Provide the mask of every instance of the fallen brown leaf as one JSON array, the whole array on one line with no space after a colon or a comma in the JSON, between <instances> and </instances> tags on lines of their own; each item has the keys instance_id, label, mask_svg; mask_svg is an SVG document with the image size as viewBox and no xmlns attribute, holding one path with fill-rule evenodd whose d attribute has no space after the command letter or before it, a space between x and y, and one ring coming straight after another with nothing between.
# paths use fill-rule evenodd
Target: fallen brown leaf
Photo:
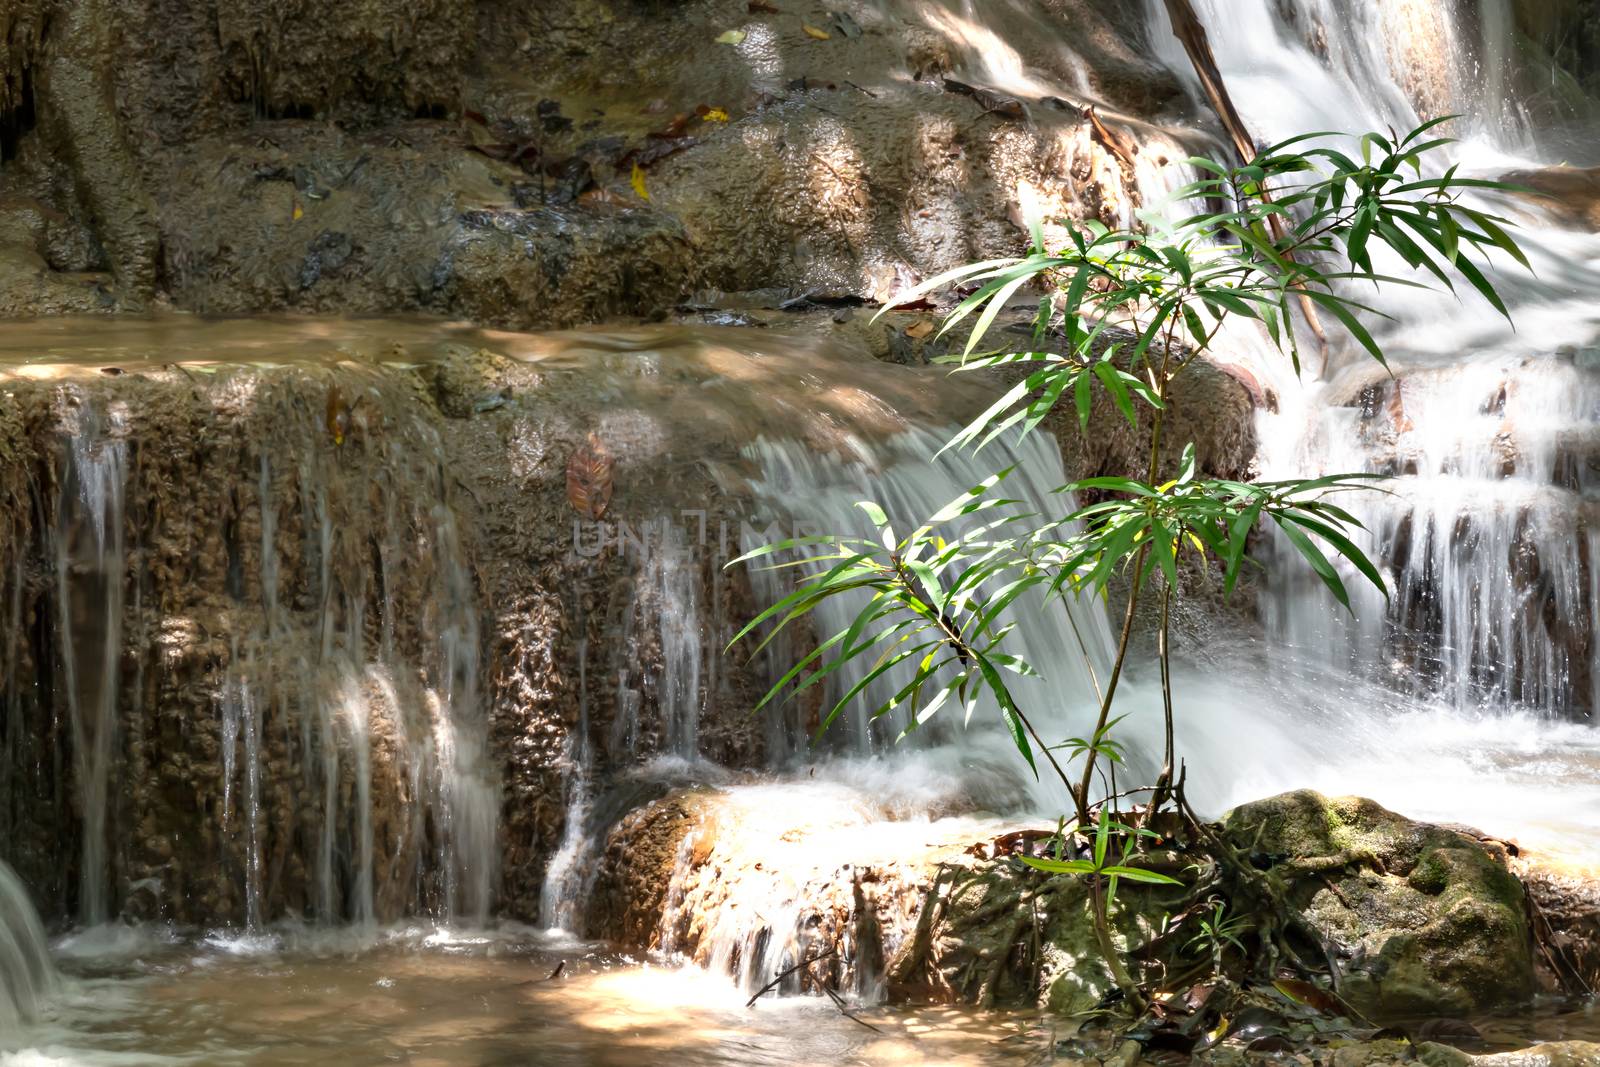
<instances>
[{"instance_id":1,"label":"fallen brown leaf","mask_svg":"<svg viewBox=\"0 0 1600 1067\"><path fill-rule=\"evenodd\" d=\"M579 515L594 521L601 519L609 506L613 491L614 460L596 433L591 432L584 443L569 458L566 474L567 496L570 504Z\"/></svg>"}]
</instances>

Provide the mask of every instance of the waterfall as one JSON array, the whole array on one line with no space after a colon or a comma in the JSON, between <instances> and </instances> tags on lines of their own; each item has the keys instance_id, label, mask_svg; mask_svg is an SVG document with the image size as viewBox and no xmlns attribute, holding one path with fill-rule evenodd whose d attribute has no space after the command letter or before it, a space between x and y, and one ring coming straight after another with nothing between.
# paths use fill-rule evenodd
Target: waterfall
<instances>
[{"instance_id":1,"label":"waterfall","mask_svg":"<svg viewBox=\"0 0 1600 1067\"><path fill-rule=\"evenodd\" d=\"M59 653L73 741L75 775L83 822L79 880L79 912L89 924L105 921L109 912L111 787L117 750L117 714L122 646L125 575L123 503L127 464L125 444L114 436L119 418L115 411L104 417L85 403L76 433L67 444L54 542L57 586Z\"/></svg>"},{"instance_id":2,"label":"waterfall","mask_svg":"<svg viewBox=\"0 0 1600 1067\"><path fill-rule=\"evenodd\" d=\"M57 906L87 927L123 917L222 922L258 934L285 917L371 929L409 914L482 925L492 913L500 870L500 772L491 753L476 572L448 487L439 435L401 396L394 407L375 389L363 397L385 430L364 448L330 442L321 417L324 383L297 375L263 383L244 374L219 376L221 398L238 388L274 426L271 441L227 410L217 420L207 484L179 487L160 444L143 435L140 413L109 384L63 385L60 445L39 458L38 499L16 511L7 557L6 778L13 803L34 805L38 821L9 820L3 838L40 896L50 895L38 831L52 815L76 861L57 868L76 877L76 893L57 889ZM212 870L177 869L168 844L174 832L192 836L182 847L208 851ZM47 793L24 800L18 790L36 781ZM56 750L30 753L35 737Z\"/></svg>"},{"instance_id":3,"label":"waterfall","mask_svg":"<svg viewBox=\"0 0 1600 1067\"><path fill-rule=\"evenodd\" d=\"M584 636L577 640L579 714L577 727L569 738L566 759L568 780L565 792L565 827L560 845L550 861L541 893L540 920L545 928L572 930L578 927L585 896L593 874L592 855L595 844L589 820L591 801L592 749L589 741L588 638ZM578 622L581 633L583 622L581 613Z\"/></svg>"},{"instance_id":4,"label":"waterfall","mask_svg":"<svg viewBox=\"0 0 1600 1067\"><path fill-rule=\"evenodd\" d=\"M433 625L439 636L437 678L434 689L440 709L435 716L435 735L438 740L444 799L440 863L447 874L448 913L482 925L489 917L499 865L498 818L500 798L497 778L487 751L487 721L479 685L481 666L477 601L470 572L466 566L454 513L442 504L432 510L443 579L438 601L442 616Z\"/></svg>"},{"instance_id":5,"label":"waterfall","mask_svg":"<svg viewBox=\"0 0 1600 1067\"><path fill-rule=\"evenodd\" d=\"M1194 0L1193 7L1208 31L1208 39L1231 96L1257 138L1271 141L1314 131L1409 130L1422 119L1451 114L1471 115L1474 136L1502 148L1526 145L1528 135L1519 111L1508 97L1505 77L1513 30L1506 0L1486 0L1477 35L1464 25L1459 5L1411 0ZM1163 0L1145 0L1153 52L1186 83L1198 114L1210 110L1185 51L1172 32Z\"/></svg>"},{"instance_id":6,"label":"waterfall","mask_svg":"<svg viewBox=\"0 0 1600 1067\"><path fill-rule=\"evenodd\" d=\"M1386 562L1392 599L1387 605L1375 590L1351 582L1358 598L1353 614L1337 610L1300 575L1285 567L1262 604L1265 626L1289 647L1313 651L1346 669L1378 678L1414 696L1466 710L1525 707L1547 715L1585 717L1595 711L1595 573L1600 560L1593 552L1593 476L1587 473L1595 420L1600 417L1600 377L1568 356L1529 356L1518 359L1488 359L1376 381L1358 390L1351 403L1322 411L1318 462L1326 469L1372 470L1396 476L1381 493L1363 494L1358 507L1367 524L1364 548Z\"/></svg>"},{"instance_id":7,"label":"waterfall","mask_svg":"<svg viewBox=\"0 0 1600 1067\"><path fill-rule=\"evenodd\" d=\"M1533 275L1499 256L1487 271L1512 306L1516 332L1474 292L1459 297L1390 288L1372 296L1390 319L1374 329L1391 359L1392 379L1361 357L1336 352L1329 380L1301 382L1272 371L1283 410L1262 415L1263 475L1273 478L1361 470L1396 476L1383 492L1348 499L1368 527L1363 546L1385 568L1393 597L1387 602L1351 573L1355 610L1344 613L1275 542L1264 550L1277 564L1262 601L1263 623L1279 647L1339 671L1351 671L1422 700L1469 712L1523 706L1540 714L1583 717L1595 711L1594 591L1592 442L1600 408L1600 375L1592 353L1600 326L1591 295L1600 283L1600 238L1558 230L1505 197L1490 197L1494 209L1521 217ZM1261 144L1313 130L1410 129L1422 119L1459 110L1477 117L1458 128L1457 162L1488 177L1513 168L1530 144L1521 114L1505 94L1511 15L1499 0L1481 5L1475 28L1453 6L1388 0L1336 5L1326 0L1196 2L1230 93ZM1162 59L1193 84L1188 60L1170 33L1162 2L1151 2L1152 35Z\"/></svg>"},{"instance_id":8,"label":"waterfall","mask_svg":"<svg viewBox=\"0 0 1600 1067\"><path fill-rule=\"evenodd\" d=\"M42 1000L56 987L56 975L50 960L43 927L25 888L10 867L0 861L0 1033L14 1032L18 1027L37 1019Z\"/></svg>"},{"instance_id":9,"label":"waterfall","mask_svg":"<svg viewBox=\"0 0 1600 1067\"><path fill-rule=\"evenodd\" d=\"M222 694L223 803L222 821L225 828L243 822L245 925L251 931L259 929L263 921L262 901L261 794L261 729L257 694L253 691L247 667L239 661L237 637L234 637L229 676ZM235 813L232 804L237 758L242 735L244 800L241 810Z\"/></svg>"},{"instance_id":10,"label":"waterfall","mask_svg":"<svg viewBox=\"0 0 1600 1067\"><path fill-rule=\"evenodd\" d=\"M625 763L646 754L666 754L688 762L700 757L699 726L712 692L707 662L721 651L707 648L712 635L704 602L701 560L671 516L661 514L635 525L618 523L615 544L635 571L629 590L620 639L613 651L617 684L615 694L616 711L609 738L609 754L614 761ZM640 717L646 707L656 710L657 720L653 724Z\"/></svg>"},{"instance_id":11,"label":"waterfall","mask_svg":"<svg viewBox=\"0 0 1600 1067\"><path fill-rule=\"evenodd\" d=\"M1056 444L1048 434L1034 433L1017 442L995 442L980 454L954 449L930 460L956 432L918 427L876 447L855 440L853 455L821 454L794 440L764 438L745 450L760 465L761 475L752 486L756 497L795 533L874 537L876 533L857 503L875 501L902 535L998 470L1012 469L997 492L1019 502L1011 512L1048 518L1069 514L1076 505L1054 490L1068 481ZM1050 744L1059 743L1084 724L1082 711L1094 702L1093 671L1103 677L1112 657L1113 641L1104 611L1097 604L1049 601L1025 595L1007 609L1016 626L1011 652L1040 667L1042 677L1007 680L1020 707L1038 710L1036 722ZM872 721L866 711L891 697L909 681L914 669L908 662L873 681L833 729L832 747L861 757L889 750L910 721L903 713ZM831 598L813 613L818 639L847 629L865 599ZM1038 781L997 783L996 807L1017 807L1018 794L1001 799L1006 791L1021 788L1043 806L1067 804L1065 793L1047 777ZM976 728L965 741L1004 749L1011 743L1000 728L999 710L986 696L972 717ZM954 707L907 735L912 743L930 745L955 739L959 710ZM791 572L757 566L753 574L763 602L774 603L785 593ZM849 663L830 683L823 704L828 707L873 669L869 661ZM752 531L747 531L745 551L758 547Z\"/></svg>"}]
</instances>

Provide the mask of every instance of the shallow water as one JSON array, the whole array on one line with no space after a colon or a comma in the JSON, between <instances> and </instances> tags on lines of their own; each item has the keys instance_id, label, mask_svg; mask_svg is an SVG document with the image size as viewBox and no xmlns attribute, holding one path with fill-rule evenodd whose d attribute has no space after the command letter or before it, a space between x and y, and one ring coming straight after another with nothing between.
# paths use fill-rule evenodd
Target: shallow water
<instances>
[{"instance_id":1,"label":"shallow water","mask_svg":"<svg viewBox=\"0 0 1600 1067\"><path fill-rule=\"evenodd\" d=\"M1048 1024L1030 1016L982 1015L946 1008L895 1010L858 1007L856 1023L819 998L764 998L752 1009L729 981L697 969L643 964L601 949L525 928L473 933L412 928L387 931L365 947L348 935L283 933L261 938L212 937L198 942L174 940L158 931L100 928L59 945L67 987L44 1023L0 1041L0 1064L31 1065L299 1064L303 1063L457 1065L527 1064L635 1067L640 1064L900 1064L1005 1065L1031 1062L1052 1040Z\"/></svg>"},{"instance_id":2,"label":"shallow water","mask_svg":"<svg viewBox=\"0 0 1600 1067\"><path fill-rule=\"evenodd\" d=\"M0 1064L9 1067L170 1067L174 1065L405 1064L447 1067L523 1064L634 1067L641 1064L720 1065L818 1065L993 1067L1070 1061L1073 1048L1094 1049L1095 1035L1074 1036L1074 1025L1033 1012L981 1013L945 1006L898 1008L849 1004L852 1019L819 997L764 997L753 1008L729 980L696 967L644 962L544 931L515 927L486 931L396 928L363 939L351 934L287 930L251 937L219 934L188 941L161 929L106 926L57 942L65 987L40 1023L0 1037ZM1485 1040L1478 1050L1516 1049L1542 1040L1600 1040L1600 1015L1591 1007L1546 1005L1523 1016L1476 1021Z\"/></svg>"}]
</instances>

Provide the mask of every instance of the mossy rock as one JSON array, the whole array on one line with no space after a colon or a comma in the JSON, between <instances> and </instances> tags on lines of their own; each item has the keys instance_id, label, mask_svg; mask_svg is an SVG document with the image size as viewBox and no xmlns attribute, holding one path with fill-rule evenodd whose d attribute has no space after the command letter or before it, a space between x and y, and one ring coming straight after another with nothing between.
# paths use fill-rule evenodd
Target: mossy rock
<instances>
[{"instance_id":1,"label":"mossy rock","mask_svg":"<svg viewBox=\"0 0 1600 1067\"><path fill-rule=\"evenodd\" d=\"M942 874L942 904L920 924L918 934L899 946L888 967L890 994L897 999L947 999L989 1007L1037 1006L1061 1016L1083 1016L1101 1007L1116 985L1096 940L1087 883L1075 876L1047 877L1006 863L983 863L948 867ZM1122 954L1153 939L1173 905L1175 891L1123 883L1111 911L1112 940Z\"/></svg>"},{"instance_id":2,"label":"mossy rock","mask_svg":"<svg viewBox=\"0 0 1600 1067\"><path fill-rule=\"evenodd\" d=\"M1258 862L1286 875L1298 892L1295 902L1333 950L1340 967L1339 993L1362 1013L1381 1019L1457 1016L1508 1009L1528 1002L1534 994L1533 944L1523 886L1477 839L1453 830L1407 819L1363 798L1329 798L1304 789L1240 806L1224 818L1228 836Z\"/></svg>"}]
</instances>

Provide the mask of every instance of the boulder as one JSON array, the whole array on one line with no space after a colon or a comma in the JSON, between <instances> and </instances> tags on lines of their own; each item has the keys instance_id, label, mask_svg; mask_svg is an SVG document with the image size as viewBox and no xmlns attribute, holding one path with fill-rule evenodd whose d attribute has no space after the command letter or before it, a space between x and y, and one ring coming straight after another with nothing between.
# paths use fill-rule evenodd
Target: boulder
<instances>
[{"instance_id":1,"label":"boulder","mask_svg":"<svg viewBox=\"0 0 1600 1067\"><path fill-rule=\"evenodd\" d=\"M1329 946L1340 969L1339 992L1353 1007L1375 1018L1460 1016L1506 1009L1526 1003L1534 994L1533 941L1523 885L1482 842L1454 829L1414 822L1363 798L1329 798L1304 789L1243 805L1225 816L1226 833L1259 864L1286 873L1302 895L1295 903Z\"/></svg>"},{"instance_id":2,"label":"boulder","mask_svg":"<svg viewBox=\"0 0 1600 1067\"><path fill-rule=\"evenodd\" d=\"M1504 175L1500 180L1525 187L1532 191L1523 195L1553 212L1560 220L1573 227L1591 231L1600 230L1600 168L1554 166L1532 170L1513 171Z\"/></svg>"}]
</instances>

